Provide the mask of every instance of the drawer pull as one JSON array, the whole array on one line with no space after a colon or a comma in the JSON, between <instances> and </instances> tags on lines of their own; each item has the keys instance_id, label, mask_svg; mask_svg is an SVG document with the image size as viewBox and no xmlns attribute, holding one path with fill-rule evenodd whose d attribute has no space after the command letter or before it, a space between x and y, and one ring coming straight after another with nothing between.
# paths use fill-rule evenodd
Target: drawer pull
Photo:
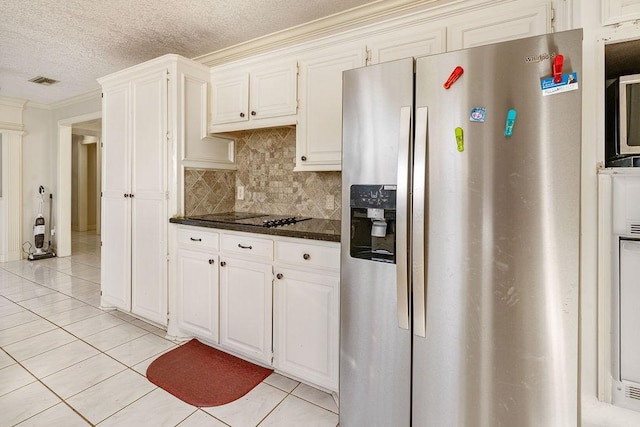
<instances>
[{"instance_id":1,"label":"drawer pull","mask_svg":"<svg viewBox=\"0 0 640 427\"><path fill-rule=\"evenodd\" d=\"M214 264L215 261L213 259L209 259L208 262L210 265Z\"/></svg>"},{"instance_id":2,"label":"drawer pull","mask_svg":"<svg viewBox=\"0 0 640 427\"><path fill-rule=\"evenodd\" d=\"M190 240L196 242L201 242L202 240L203 239L199 238L190 237Z\"/></svg>"},{"instance_id":3,"label":"drawer pull","mask_svg":"<svg viewBox=\"0 0 640 427\"><path fill-rule=\"evenodd\" d=\"M221 268L222 266L223 268L226 264L226 262L222 261L220 263Z\"/></svg>"},{"instance_id":4,"label":"drawer pull","mask_svg":"<svg viewBox=\"0 0 640 427\"><path fill-rule=\"evenodd\" d=\"M305 260L309 260L310 258L310 254L306 253L303 254L303 259Z\"/></svg>"},{"instance_id":5,"label":"drawer pull","mask_svg":"<svg viewBox=\"0 0 640 427\"><path fill-rule=\"evenodd\" d=\"M247 246L240 244L238 244L238 247L243 249L247 249L251 250L252 248L252 246Z\"/></svg>"},{"instance_id":6,"label":"drawer pull","mask_svg":"<svg viewBox=\"0 0 640 427\"><path fill-rule=\"evenodd\" d=\"M281 273L279 273L276 275L277 279L281 279L283 278L283 274Z\"/></svg>"}]
</instances>

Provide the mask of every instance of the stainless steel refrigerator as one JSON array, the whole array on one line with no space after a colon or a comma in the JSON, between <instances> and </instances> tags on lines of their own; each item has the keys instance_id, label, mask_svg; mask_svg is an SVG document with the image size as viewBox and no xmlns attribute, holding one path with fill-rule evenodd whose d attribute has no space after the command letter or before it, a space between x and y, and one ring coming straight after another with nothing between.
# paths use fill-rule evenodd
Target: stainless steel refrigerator
<instances>
[{"instance_id":1,"label":"stainless steel refrigerator","mask_svg":"<svg viewBox=\"0 0 640 427\"><path fill-rule=\"evenodd\" d=\"M340 385L340 426L437 426L574 426L579 424L579 263L582 30L574 30L413 59L408 59L347 71L343 77L343 192L341 286Z\"/></svg>"}]
</instances>

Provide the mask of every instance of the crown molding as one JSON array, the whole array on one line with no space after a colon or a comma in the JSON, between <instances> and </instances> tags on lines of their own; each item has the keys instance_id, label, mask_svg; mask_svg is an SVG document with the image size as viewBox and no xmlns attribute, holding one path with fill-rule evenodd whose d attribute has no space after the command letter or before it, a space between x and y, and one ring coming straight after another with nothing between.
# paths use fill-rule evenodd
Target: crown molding
<instances>
[{"instance_id":1,"label":"crown molding","mask_svg":"<svg viewBox=\"0 0 640 427\"><path fill-rule=\"evenodd\" d=\"M211 67L284 48L354 30L395 18L403 17L415 14L429 12L434 16L442 16L459 11L463 7L473 7L512 2L518 0L380 0L315 20L207 54L193 58L194 61L202 63Z\"/></svg>"},{"instance_id":2,"label":"crown molding","mask_svg":"<svg viewBox=\"0 0 640 427\"><path fill-rule=\"evenodd\" d=\"M31 101L27 101L26 108L34 108L47 110L51 111L79 103L92 100L101 97L101 88L96 90L79 95L60 101L54 103L48 104Z\"/></svg>"},{"instance_id":3,"label":"crown molding","mask_svg":"<svg viewBox=\"0 0 640 427\"><path fill-rule=\"evenodd\" d=\"M50 109L54 110L65 107L75 104L83 102L92 100L97 98L101 98L102 93L101 89L96 89L96 90L83 94L55 103L49 105Z\"/></svg>"},{"instance_id":4,"label":"crown molding","mask_svg":"<svg viewBox=\"0 0 640 427\"><path fill-rule=\"evenodd\" d=\"M18 98L14 98L5 96L0 96L0 104L1 106L17 108L24 108L24 107L27 102L27 100Z\"/></svg>"},{"instance_id":5,"label":"crown molding","mask_svg":"<svg viewBox=\"0 0 640 427\"><path fill-rule=\"evenodd\" d=\"M406 13L414 9L423 8L430 5L435 6L447 3L458 3L465 0L378 0L378 1L354 8L267 35L204 55L192 59L209 66L213 66L280 48L334 34L366 24L375 22L389 16L401 13Z\"/></svg>"}]
</instances>

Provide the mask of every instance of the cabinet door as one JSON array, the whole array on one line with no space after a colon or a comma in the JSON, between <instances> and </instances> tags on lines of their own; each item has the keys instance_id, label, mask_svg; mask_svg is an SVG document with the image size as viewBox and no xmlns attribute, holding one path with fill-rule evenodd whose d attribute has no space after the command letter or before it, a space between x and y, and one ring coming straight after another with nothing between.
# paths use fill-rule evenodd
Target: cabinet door
<instances>
[{"instance_id":1,"label":"cabinet door","mask_svg":"<svg viewBox=\"0 0 640 427\"><path fill-rule=\"evenodd\" d=\"M298 124L296 128L296 171L341 170L342 124L342 72L346 70L364 66L365 50L364 45L350 48L337 48L323 53L319 52L311 58L300 61L299 95L300 99Z\"/></svg>"},{"instance_id":2,"label":"cabinet door","mask_svg":"<svg viewBox=\"0 0 640 427\"><path fill-rule=\"evenodd\" d=\"M287 269L276 268L274 311L274 348L275 366L279 369L315 384L337 392L338 386L339 342L339 281L337 276L328 276Z\"/></svg>"},{"instance_id":3,"label":"cabinet door","mask_svg":"<svg viewBox=\"0 0 640 427\"><path fill-rule=\"evenodd\" d=\"M248 108L249 96L249 72L238 71L233 73L227 73L219 74L213 73L211 79L211 94L212 124L218 124L240 122L249 120Z\"/></svg>"},{"instance_id":4,"label":"cabinet door","mask_svg":"<svg viewBox=\"0 0 640 427\"><path fill-rule=\"evenodd\" d=\"M181 248L177 253L178 273L178 325L181 330L190 332L194 335L218 343L218 298L219 286L218 282L219 266L218 256L211 253L190 250Z\"/></svg>"},{"instance_id":5,"label":"cabinet door","mask_svg":"<svg viewBox=\"0 0 640 427\"><path fill-rule=\"evenodd\" d=\"M131 124L129 116L129 83L121 86L104 90L102 102L103 112L102 180L101 221L101 238L102 242L101 259L101 306L106 307L116 307L129 312L131 306L131 263L130 205L128 195L130 191L130 137L129 128Z\"/></svg>"},{"instance_id":6,"label":"cabinet door","mask_svg":"<svg viewBox=\"0 0 640 427\"><path fill-rule=\"evenodd\" d=\"M391 34L386 33L378 38L373 40L368 43L371 51L371 62L374 64L396 60L411 57L417 57L444 52L446 49L446 27L433 29L431 24L428 25L424 24L419 26L413 26L395 31Z\"/></svg>"},{"instance_id":7,"label":"cabinet door","mask_svg":"<svg viewBox=\"0 0 640 427\"><path fill-rule=\"evenodd\" d=\"M130 202L131 206L131 262L132 312L157 323L167 325L167 230L168 226L167 201L167 71L163 70L132 81L131 111L132 117L132 177Z\"/></svg>"},{"instance_id":8,"label":"cabinet door","mask_svg":"<svg viewBox=\"0 0 640 427\"><path fill-rule=\"evenodd\" d=\"M184 120L180 137L182 148L182 166L196 168L220 168L227 169L235 166L234 151L234 141L215 137L208 136L208 79L198 77L182 72L181 76L182 88L182 98L180 102L183 109L181 114ZM177 178L181 189L182 175Z\"/></svg>"},{"instance_id":9,"label":"cabinet door","mask_svg":"<svg viewBox=\"0 0 640 427\"><path fill-rule=\"evenodd\" d=\"M472 21L467 18L458 18L465 20L460 22L452 22L448 28L447 43L447 50L456 50L521 38L549 33L551 29L550 8L548 2L541 2L536 6L522 9L522 5L512 5L490 7L476 12Z\"/></svg>"},{"instance_id":10,"label":"cabinet door","mask_svg":"<svg viewBox=\"0 0 640 427\"><path fill-rule=\"evenodd\" d=\"M292 62L285 65L272 66L268 67L252 68L250 78L250 112L251 120L259 120L279 116L296 114L297 106L297 67L296 63Z\"/></svg>"},{"instance_id":11,"label":"cabinet door","mask_svg":"<svg viewBox=\"0 0 640 427\"><path fill-rule=\"evenodd\" d=\"M626 21L640 19L640 0L602 0L602 24L604 25L620 23Z\"/></svg>"},{"instance_id":12,"label":"cabinet door","mask_svg":"<svg viewBox=\"0 0 640 427\"><path fill-rule=\"evenodd\" d=\"M234 351L266 364L271 364L272 346L272 265L224 257L221 261L220 268L220 344Z\"/></svg>"}]
</instances>

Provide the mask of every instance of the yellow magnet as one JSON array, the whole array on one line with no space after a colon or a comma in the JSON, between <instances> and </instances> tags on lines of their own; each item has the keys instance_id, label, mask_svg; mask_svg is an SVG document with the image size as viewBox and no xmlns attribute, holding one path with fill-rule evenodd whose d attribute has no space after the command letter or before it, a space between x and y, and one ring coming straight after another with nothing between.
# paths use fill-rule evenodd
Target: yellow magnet
<instances>
[{"instance_id":1,"label":"yellow magnet","mask_svg":"<svg viewBox=\"0 0 640 427\"><path fill-rule=\"evenodd\" d=\"M457 150L460 152L464 152L464 143L463 130L460 126L455 129L455 134L457 146Z\"/></svg>"}]
</instances>

